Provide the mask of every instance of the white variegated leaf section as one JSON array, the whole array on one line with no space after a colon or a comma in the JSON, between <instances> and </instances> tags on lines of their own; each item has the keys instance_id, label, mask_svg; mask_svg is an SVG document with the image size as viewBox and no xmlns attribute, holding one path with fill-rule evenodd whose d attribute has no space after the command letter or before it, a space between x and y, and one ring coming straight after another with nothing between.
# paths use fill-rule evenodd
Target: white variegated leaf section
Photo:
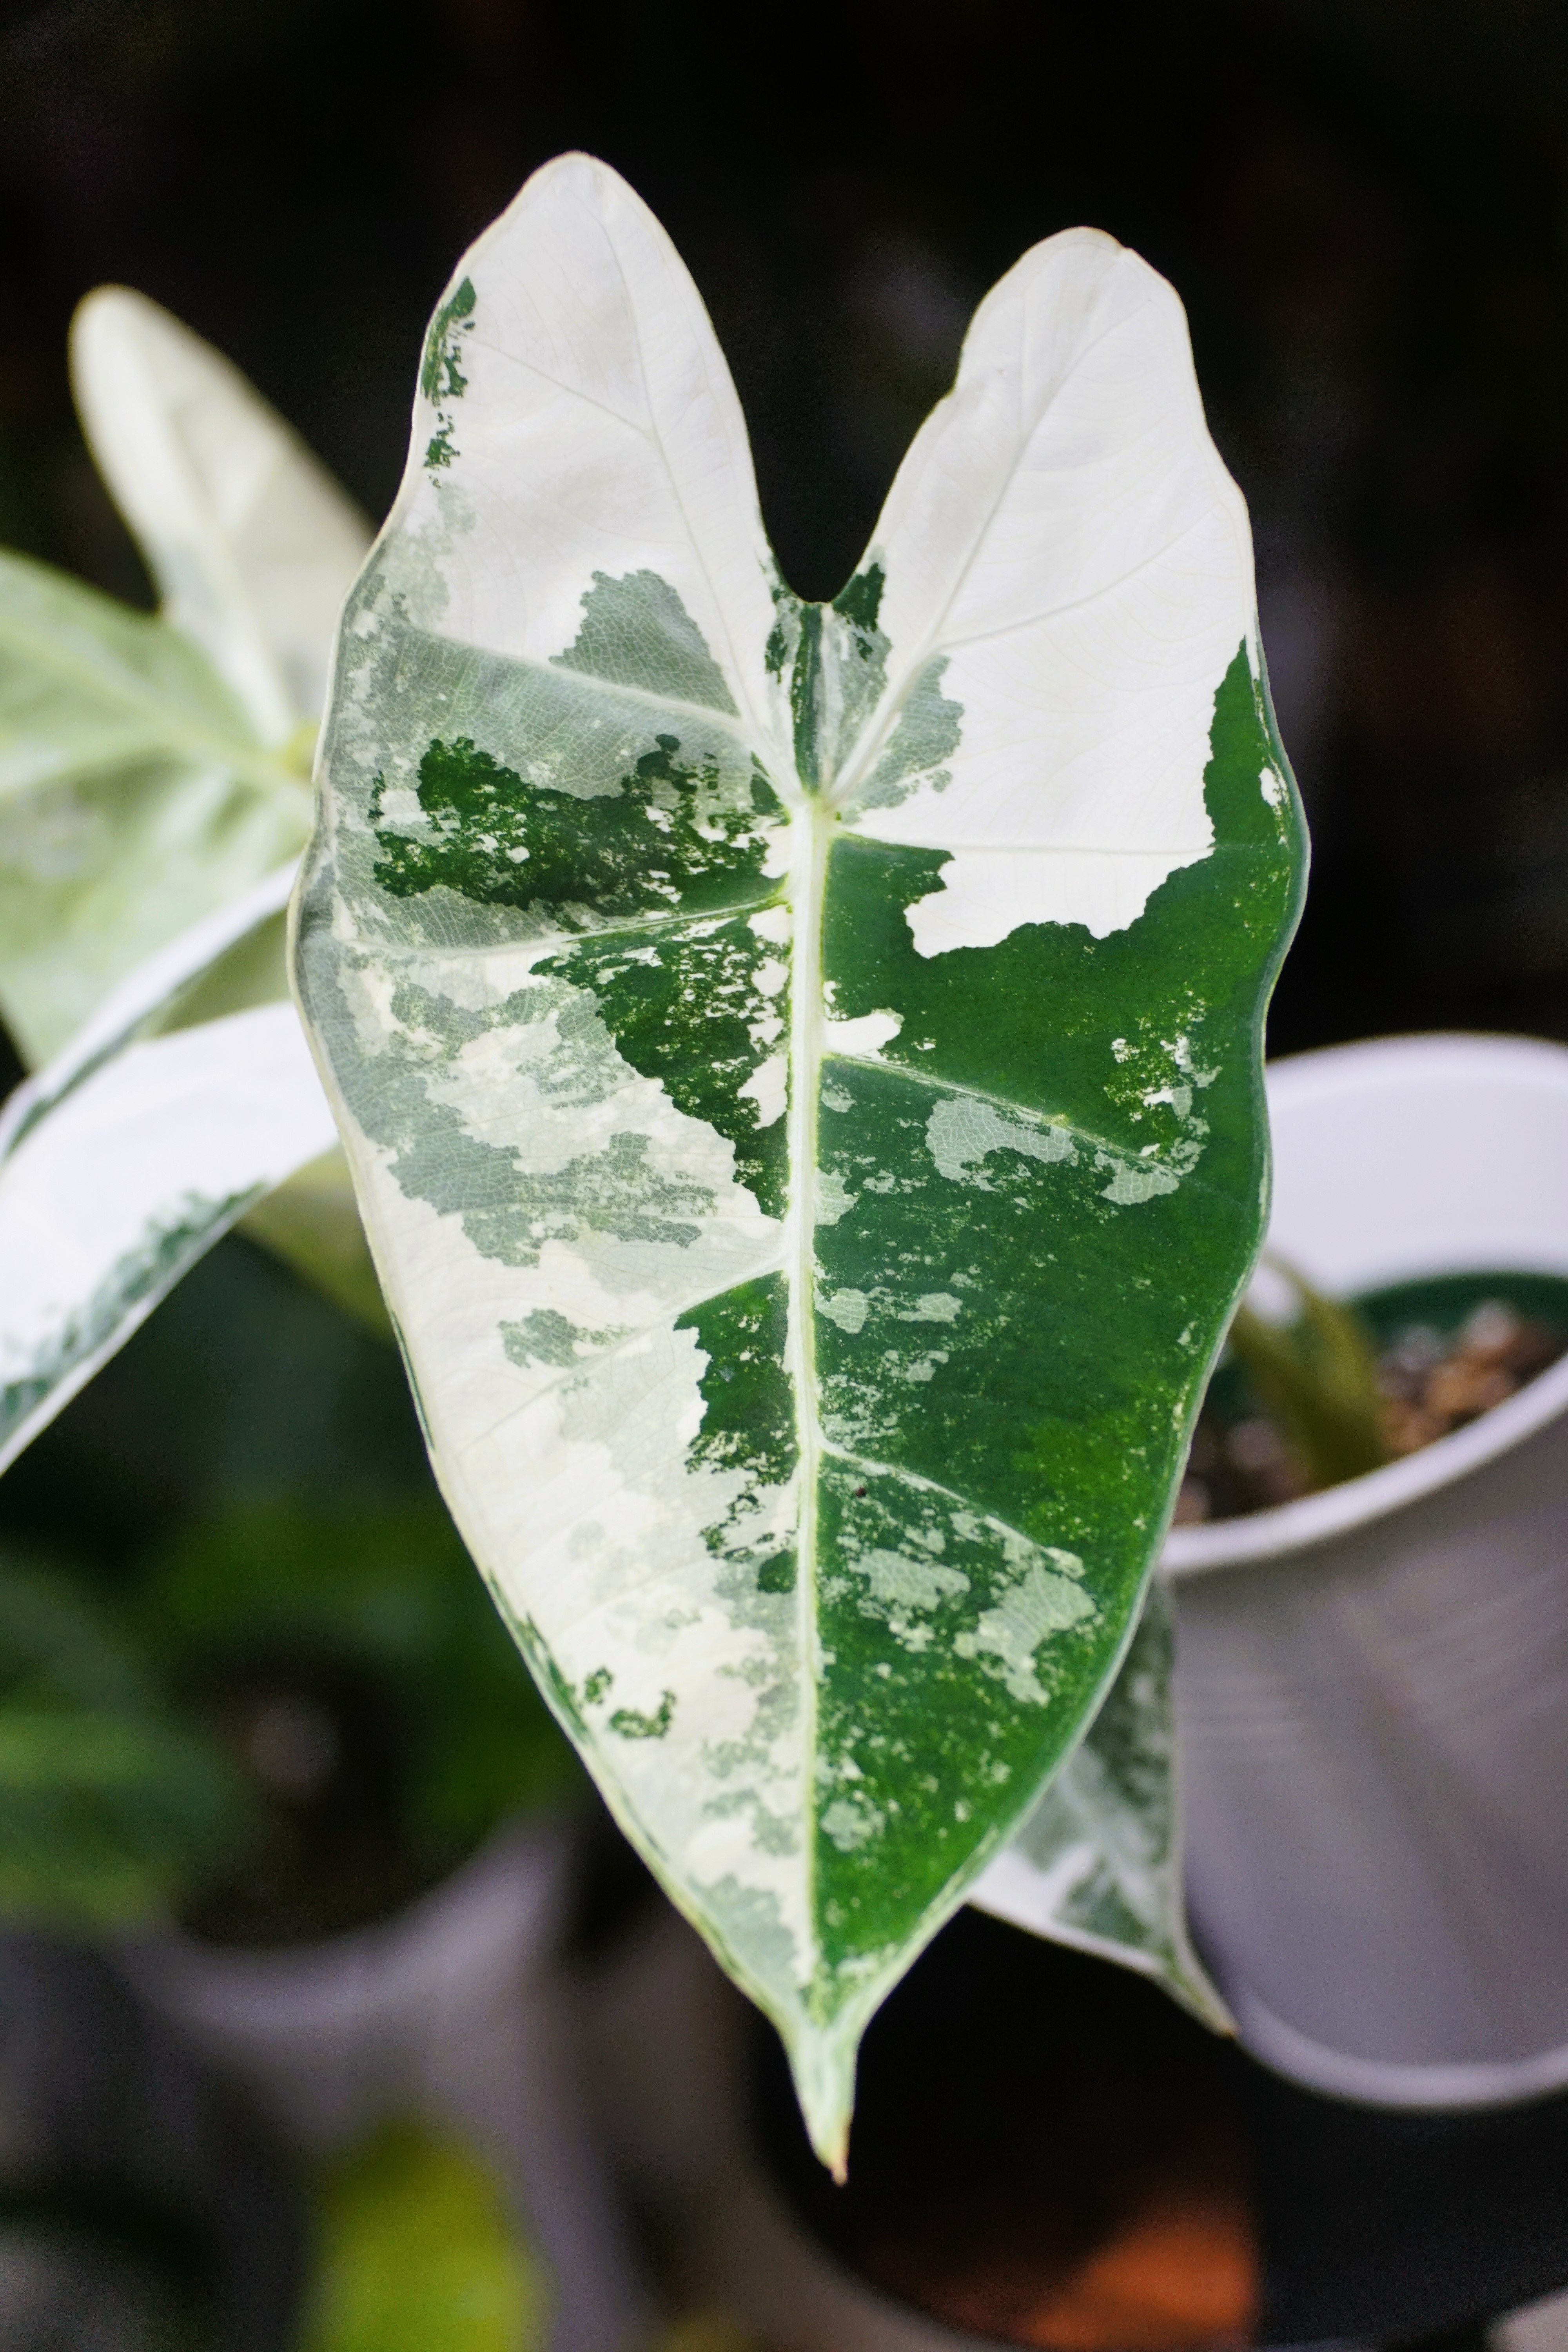
<instances>
[{"instance_id":1,"label":"white variegated leaf section","mask_svg":"<svg viewBox=\"0 0 1568 2352\"><path fill-rule=\"evenodd\" d=\"M633 1143L638 1172L622 1198L604 1194L586 1230L517 1249L515 1265L468 1244L452 1192L430 1201L408 1184L405 1152L365 1133L361 1105L344 1102L345 1056L332 1053L327 1068L386 1294L406 1346L443 1489L510 1617L574 1688L605 1676L622 1719L668 1720L659 1738L614 1741L602 1760L612 1792L683 1883L695 1878L741 1970L763 1983L776 1972L770 1944L810 1949L797 1847L805 1798L798 1688L779 1706L780 1737L756 1750L755 1802L775 1828L760 1839L752 1809L716 1810L713 1748L756 1741L759 1678L774 1684L791 1648L789 1603L737 1609L702 1533L737 1502L744 1476L688 1467L704 1360L682 1313L782 1264L782 1227L735 1179L733 1149L626 1063L565 986L531 976L561 934L508 946L486 917L442 891L416 972L431 1047L411 1120L429 1104L537 1185L542 1210L563 1171ZM479 295L471 330L458 322L461 401L422 395L414 425L415 462L350 621L330 758L340 770L412 782L434 715L415 679L401 741L379 698L362 719L378 637L400 608L455 653L435 719L498 758L515 758L531 670L560 717L534 740L531 781L590 798L617 791L630 754L679 709L683 736L743 782L758 741L787 761L787 719L762 658L774 609L744 426L729 373L684 268L643 205L600 168L572 161L547 175L464 261ZM650 573L671 587L700 635L689 703L673 705L632 646L614 688L564 667L594 579ZM354 950L360 920L371 949L385 921L359 896L343 922L342 993L362 1085L389 1101L394 1073L420 1056L419 1030L397 1003L398 966ZM789 915L776 907L753 919L768 951L752 1018L779 1034L773 999L788 968ZM486 496L476 503L445 468L417 462L450 416L453 443L484 449ZM368 851L360 828L334 845L346 870L363 872ZM443 1061L439 1030L456 1018L477 1033ZM500 656L505 670L474 678L469 646ZM782 1066L761 1087L774 1118L782 1112Z\"/></svg>"},{"instance_id":2,"label":"white variegated leaf section","mask_svg":"<svg viewBox=\"0 0 1568 2352\"><path fill-rule=\"evenodd\" d=\"M145 297L111 286L87 297L72 324L72 384L92 455L142 551L163 603L153 620L26 559L0 557L0 1010L22 1050L47 1088L109 1055L102 1026L204 959L203 943L255 925L253 891L279 899L270 874L302 844L310 808L305 772L322 703L340 605L369 542L369 527L319 463L227 361ZM333 1141L324 1159L259 1205L248 1229L370 1324L385 1325L341 1153ZM281 929L277 921L215 981L226 1013L273 1008L240 1034L257 1053L266 1034L290 1052ZM126 1337L131 1323L103 1303L81 1307L80 1329ZM66 1350L75 1384L119 1339L85 1347L78 1337ZM13 1447L40 1425L43 1391L12 1433ZM155 1057L166 1075L194 1049Z\"/></svg>"},{"instance_id":3,"label":"white variegated leaf section","mask_svg":"<svg viewBox=\"0 0 1568 2352\"><path fill-rule=\"evenodd\" d=\"M310 809L304 778L259 741L237 699L198 647L175 631L37 562L0 551L0 1013L26 1060L36 1066L58 1052L114 985L188 926L232 903L302 845Z\"/></svg>"},{"instance_id":4,"label":"white variegated leaf section","mask_svg":"<svg viewBox=\"0 0 1568 2352\"><path fill-rule=\"evenodd\" d=\"M131 289L110 286L87 296L71 323L70 353L73 391L92 455L153 574L165 619L202 649L240 698L263 743L279 745L321 719L333 635L343 598L370 543L370 527L323 467L229 362L160 306Z\"/></svg>"},{"instance_id":5,"label":"white variegated leaf section","mask_svg":"<svg viewBox=\"0 0 1568 2352\"><path fill-rule=\"evenodd\" d=\"M973 1905L1018 1927L1125 1965L1153 1979L1206 2024L1231 2032L1235 2023L1191 1946L1183 1885L1179 1781L1171 1688L1172 1633L1168 1601L1156 1580L1120 1674L1085 1737L1038 1805L971 1890Z\"/></svg>"},{"instance_id":6,"label":"white variegated leaf section","mask_svg":"<svg viewBox=\"0 0 1568 2352\"><path fill-rule=\"evenodd\" d=\"M293 876L287 867L234 908L163 951L117 990L66 1052L14 1094L0 1122L0 1469L19 1453L121 1345L192 1264L259 1198L333 1146L333 1125L292 1005L285 1000L180 1027L182 1001L254 934L279 928Z\"/></svg>"},{"instance_id":7,"label":"white variegated leaf section","mask_svg":"<svg viewBox=\"0 0 1568 2352\"><path fill-rule=\"evenodd\" d=\"M471 251L461 273L483 288L472 319L451 321L452 362L467 378L460 398L447 399L439 376L421 396L415 420L416 460L449 422L456 456L466 443L485 452L485 499L471 504L458 474L416 463L398 503L396 538L414 541L420 560L398 566L408 593L423 582L422 599L442 637L528 663L553 664L579 635L583 595L599 572L618 579L651 571L673 591L723 677L731 713L744 716L749 740L767 734L773 696L764 689L761 653L773 621L769 553L758 509L744 422L728 370L683 264L645 206L583 159L567 159ZM625 684L638 692L634 657Z\"/></svg>"},{"instance_id":8,"label":"white variegated leaf section","mask_svg":"<svg viewBox=\"0 0 1568 2352\"><path fill-rule=\"evenodd\" d=\"M58 1051L104 995L144 958L208 913L223 909L302 845L309 823L308 751L320 718L338 611L369 541L368 527L321 467L227 362L152 301L121 288L88 296L72 327L73 383L89 446L142 550L163 602L155 621L26 558L0 555L0 1011L27 1061L37 1066Z\"/></svg>"},{"instance_id":9,"label":"white variegated leaf section","mask_svg":"<svg viewBox=\"0 0 1568 2352\"><path fill-rule=\"evenodd\" d=\"M1098 231L1071 230L1033 249L989 293L971 324L955 387L923 425L900 469L868 552L887 565L881 625L890 643L888 712L918 711L921 688L963 708L963 743L923 757L917 726L902 760L887 761L888 713L844 779L861 831L879 839L952 850L940 889L910 908L914 942L922 956L998 943L1026 922L1082 923L1097 938L1128 927L1169 873L1208 856L1213 836L1203 797L1215 685L1241 639L1255 636L1250 532L1244 504L1206 435L1181 303L1169 285L1137 257Z\"/></svg>"}]
</instances>

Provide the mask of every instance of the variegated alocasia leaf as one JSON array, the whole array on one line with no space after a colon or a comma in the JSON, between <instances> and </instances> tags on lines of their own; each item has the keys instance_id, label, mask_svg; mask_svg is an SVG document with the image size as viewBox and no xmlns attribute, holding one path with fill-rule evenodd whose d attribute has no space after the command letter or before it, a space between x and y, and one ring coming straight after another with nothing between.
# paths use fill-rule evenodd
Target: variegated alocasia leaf
<instances>
[{"instance_id":1,"label":"variegated alocasia leaf","mask_svg":"<svg viewBox=\"0 0 1568 2352\"><path fill-rule=\"evenodd\" d=\"M200 649L175 630L37 562L0 551L0 1013L27 1063L37 1066L62 1048L116 983L188 926L233 901L300 848L309 825L309 786L301 770L259 740L239 701Z\"/></svg>"},{"instance_id":2,"label":"variegated alocasia leaf","mask_svg":"<svg viewBox=\"0 0 1568 2352\"><path fill-rule=\"evenodd\" d=\"M258 976L269 981L279 961L291 866L161 951L120 985L64 1052L13 1095L0 1121L0 1470L40 1432L210 1245L277 1185L333 1148L333 1124L291 1003L256 1000Z\"/></svg>"},{"instance_id":3,"label":"variegated alocasia leaf","mask_svg":"<svg viewBox=\"0 0 1568 2352\"><path fill-rule=\"evenodd\" d=\"M335 620L370 539L368 526L319 463L227 361L145 297L111 286L87 297L71 325L72 383L89 448L145 559L162 603L153 620L26 558L0 555L0 1013L31 1065L58 1052L111 986L154 950L238 896L301 847L309 827L308 752L321 717Z\"/></svg>"},{"instance_id":4,"label":"variegated alocasia leaf","mask_svg":"<svg viewBox=\"0 0 1568 2352\"><path fill-rule=\"evenodd\" d=\"M95 461L132 530L158 588L163 619L203 649L240 700L262 741L278 746L316 730L322 711L333 638L343 598L370 543L369 525L322 465L227 360L161 307L130 289L110 285L86 297L71 323L70 362L76 404Z\"/></svg>"},{"instance_id":5,"label":"variegated alocasia leaf","mask_svg":"<svg viewBox=\"0 0 1568 2352\"><path fill-rule=\"evenodd\" d=\"M1172 1628L1164 1590L1157 1580L1149 1588L1136 1633L1117 1677L1084 1738L1037 1807L970 1891L970 1903L1016 1926L1133 1968L1154 1979L1206 2024L1231 2032L1235 2023L1190 1944L1182 1879L1179 1783L1171 1690Z\"/></svg>"},{"instance_id":6,"label":"variegated alocasia leaf","mask_svg":"<svg viewBox=\"0 0 1568 2352\"><path fill-rule=\"evenodd\" d=\"M308 755L319 721L339 608L370 540L364 520L310 452L225 359L145 297L111 286L87 297L71 325L71 373L84 430L100 469L138 541L163 602L153 620L26 560L0 558L0 1009L29 1062L60 1053L110 986L197 919L227 908L302 845L309 825ZM268 1196L245 1227L374 1327L386 1328L342 1156L335 1144L323 1160ZM252 957L247 1003L281 1003L288 993L279 940L266 970Z\"/></svg>"},{"instance_id":7,"label":"variegated alocasia leaf","mask_svg":"<svg viewBox=\"0 0 1568 2352\"><path fill-rule=\"evenodd\" d=\"M1034 249L981 305L957 380L909 452L862 567L831 605L802 604L779 580L763 532L741 410L698 295L658 224L611 172L574 157L543 171L464 260L429 332L404 490L346 611L298 926L297 976L447 1500L529 1657L630 1836L785 2038L817 2148L842 2164L859 2031L1068 1755L1122 1658L1209 1364L1256 1250L1268 1182L1259 1064L1260 1013L1299 901L1302 834L1261 677L1246 513L1207 437L1176 297L1107 236L1074 231Z\"/></svg>"}]
</instances>

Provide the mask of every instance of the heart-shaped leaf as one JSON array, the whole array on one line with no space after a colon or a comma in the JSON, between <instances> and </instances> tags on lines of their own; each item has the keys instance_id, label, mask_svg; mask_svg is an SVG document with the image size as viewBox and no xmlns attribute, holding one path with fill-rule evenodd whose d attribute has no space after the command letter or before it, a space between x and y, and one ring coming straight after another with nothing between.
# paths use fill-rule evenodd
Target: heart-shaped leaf
<instances>
[{"instance_id":1,"label":"heart-shaped leaf","mask_svg":"<svg viewBox=\"0 0 1568 2352\"><path fill-rule=\"evenodd\" d=\"M979 309L955 385L912 445L861 568L830 606L800 604L771 562L736 397L698 295L659 226L613 173L575 156L547 168L465 259L429 331L405 488L345 613L314 846L301 887L297 975L447 1500L534 1667L630 1836L784 2037L818 2149L842 2164L858 2038L866 2020L1068 1756L1122 1658L1208 1367L1257 1246L1268 1185L1259 1061L1261 1010L1299 902L1300 823L1261 679L1246 513L1207 437L1176 297L1107 236L1071 231L1028 253Z\"/></svg>"}]
</instances>

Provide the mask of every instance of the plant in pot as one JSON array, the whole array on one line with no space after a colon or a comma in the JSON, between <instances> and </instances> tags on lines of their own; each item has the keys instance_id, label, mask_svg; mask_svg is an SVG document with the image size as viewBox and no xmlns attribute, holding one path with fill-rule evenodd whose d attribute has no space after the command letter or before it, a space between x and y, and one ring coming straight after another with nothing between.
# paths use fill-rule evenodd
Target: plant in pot
<instances>
[{"instance_id":1,"label":"plant in pot","mask_svg":"<svg viewBox=\"0 0 1568 2352\"><path fill-rule=\"evenodd\" d=\"M1560 1696L1568 1637L1562 1566L1568 1386L1568 1234L1560 1175L1568 1144L1568 1050L1529 1039L1429 1036L1335 1048L1275 1066L1268 1083L1278 1160L1272 1235L1284 1255L1362 1308L1381 1381L1352 1478L1303 1477L1277 1439L1287 1483L1248 1513L1174 1527L1163 1557L1177 1623L1189 1895L1204 1943L1249 2048L1294 2078L1342 2096L1409 2108L1485 2107L1568 2085L1568 1997L1558 1958L1568 1922L1568 1871L1558 1824L1568 1745Z\"/></svg>"},{"instance_id":2,"label":"plant in pot","mask_svg":"<svg viewBox=\"0 0 1568 2352\"><path fill-rule=\"evenodd\" d=\"M860 569L830 605L802 604L778 577L763 534L738 405L700 300L658 225L603 166L568 157L540 174L458 269L426 340L405 485L346 604L321 757L317 828L297 895L294 977L443 1494L542 1688L651 1870L780 2032L818 2154L843 2171L859 2034L921 1948L971 1894L1057 1938L1118 1955L1217 2022L1225 2012L1186 1941L1178 1879L1163 1620L1144 1601L1209 1370L1253 1263L1268 1204L1261 1013L1300 900L1303 837L1257 646L1246 514L1206 436L1178 303L1146 267L1090 231L1048 239L980 308L954 389L915 439ZM146 982L30 1097L12 1129L15 1189L127 1063L157 1051ZM159 971L164 992L227 971L279 903L267 887ZM220 1223L279 1172L247 1139L201 1192ZM275 1160L319 1148L319 1101L278 1025L276 1078L299 1129ZM159 1202L184 1183L185 1144L163 1152ZM56 1360L33 1344L40 1412Z\"/></svg>"}]
</instances>

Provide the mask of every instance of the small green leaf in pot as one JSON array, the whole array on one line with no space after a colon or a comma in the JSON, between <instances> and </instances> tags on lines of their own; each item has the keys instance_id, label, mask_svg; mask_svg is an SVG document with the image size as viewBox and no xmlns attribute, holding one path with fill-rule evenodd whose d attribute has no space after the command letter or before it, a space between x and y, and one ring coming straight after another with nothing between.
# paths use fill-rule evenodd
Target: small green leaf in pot
<instances>
[{"instance_id":1,"label":"small green leaf in pot","mask_svg":"<svg viewBox=\"0 0 1568 2352\"><path fill-rule=\"evenodd\" d=\"M1270 1321L1245 1304L1237 1308L1228 1339L1254 1390L1300 1461L1312 1491L1334 1485L1380 1466L1389 1457L1380 1431L1381 1401L1374 1339L1353 1307L1333 1300L1313 1287L1299 1271L1271 1254L1268 1264L1288 1281L1299 1305L1298 1318L1287 1325Z\"/></svg>"}]
</instances>

